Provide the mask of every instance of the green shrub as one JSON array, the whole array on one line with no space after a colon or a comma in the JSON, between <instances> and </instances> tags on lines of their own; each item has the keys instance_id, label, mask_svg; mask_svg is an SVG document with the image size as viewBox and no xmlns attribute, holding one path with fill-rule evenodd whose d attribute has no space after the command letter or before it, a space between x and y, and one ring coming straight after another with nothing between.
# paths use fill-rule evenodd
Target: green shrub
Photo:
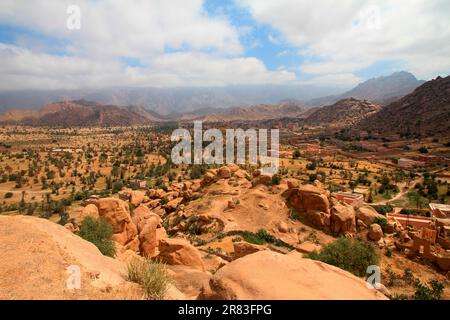
<instances>
[{"instance_id":1,"label":"green shrub","mask_svg":"<svg viewBox=\"0 0 450 320\"><path fill-rule=\"evenodd\" d=\"M4 197L5 199L12 198L13 197L13 193L12 192L9 192L5 193Z\"/></svg>"},{"instance_id":2,"label":"green shrub","mask_svg":"<svg viewBox=\"0 0 450 320\"><path fill-rule=\"evenodd\" d=\"M273 185L279 185L281 180L280 176L276 174L272 176L271 183Z\"/></svg>"},{"instance_id":3,"label":"green shrub","mask_svg":"<svg viewBox=\"0 0 450 320\"><path fill-rule=\"evenodd\" d=\"M440 300L443 292L444 286L441 282L435 280L431 280L427 285L420 283L420 281L417 281L415 285L416 289L414 296L415 301L416 300Z\"/></svg>"},{"instance_id":4,"label":"green shrub","mask_svg":"<svg viewBox=\"0 0 450 320\"><path fill-rule=\"evenodd\" d=\"M371 265L378 265L378 257L372 244L368 242L358 239L354 240L354 239L341 238L336 241L322 248L322 249L319 253L313 252L308 256L310 259L317 260L330 264L350 272L357 276L361 277L366 275L367 267Z\"/></svg>"},{"instance_id":5,"label":"green shrub","mask_svg":"<svg viewBox=\"0 0 450 320\"><path fill-rule=\"evenodd\" d=\"M169 283L169 278L165 264L158 261L153 261L149 259L133 259L127 265L127 279L132 282L138 283L143 287L145 298L151 300L163 300L166 296Z\"/></svg>"},{"instance_id":6,"label":"green shrub","mask_svg":"<svg viewBox=\"0 0 450 320\"><path fill-rule=\"evenodd\" d=\"M388 204L384 205L375 205L371 206L380 214L385 215L388 213L393 211L393 209L392 205Z\"/></svg>"},{"instance_id":7,"label":"green shrub","mask_svg":"<svg viewBox=\"0 0 450 320\"><path fill-rule=\"evenodd\" d=\"M80 230L77 235L86 240L94 244L99 249L102 254L107 256L114 257L116 252L114 243L112 239L113 233L113 228L108 222L101 218L97 220L90 216L86 216L81 223Z\"/></svg>"},{"instance_id":8,"label":"green shrub","mask_svg":"<svg viewBox=\"0 0 450 320\"><path fill-rule=\"evenodd\" d=\"M387 227L388 227L388 223L387 219L378 217L375 217L373 221L373 223L378 224L380 225L383 231L384 233Z\"/></svg>"}]
</instances>

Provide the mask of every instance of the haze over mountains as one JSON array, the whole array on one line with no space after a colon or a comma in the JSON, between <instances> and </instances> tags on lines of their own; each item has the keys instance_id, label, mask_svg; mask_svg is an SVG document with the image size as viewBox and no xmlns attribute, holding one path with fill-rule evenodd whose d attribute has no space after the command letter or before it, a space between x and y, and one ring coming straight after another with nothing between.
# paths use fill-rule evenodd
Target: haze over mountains
<instances>
[{"instance_id":1,"label":"haze over mountains","mask_svg":"<svg viewBox=\"0 0 450 320\"><path fill-rule=\"evenodd\" d=\"M316 106L331 105L342 99L353 98L361 100L368 100L374 103L385 105L410 93L426 81L419 80L411 73L404 71L399 72L396 72L388 76L384 76L370 79L356 86L355 88L340 95L323 97L318 99L313 99L307 103L309 105Z\"/></svg>"},{"instance_id":2,"label":"haze over mountains","mask_svg":"<svg viewBox=\"0 0 450 320\"><path fill-rule=\"evenodd\" d=\"M58 101L84 100L97 102L103 104L122 106L137 105L164 115L174 113L186 113L199 111L203 109L216 109L263 104L276 104L283 100L300 100L305 101L331 94L338 94L340 89L301 85L261 85L258 86L199 87L195 88L184 87L176 88L119 88L72 90L52 90L36 91L32 90L0 92L0 112L13 109L34 109Z\"/></svg>"},{"instance_id":3,"label":"haze over mountains","mask_svg":"<svg viewBox=\"0 0 450 320\"><path fill-rule=\"evenodd\" d=\"M207 110L212 114L217 109L258 105L263 104L278 104L283 101L288 100L303 101L308 106L318 106L329 105L346 98L366 99L374 103L383 104L390 102L411 92L417 87L424 83L408 72L398 72L389 76L371 79L360 84L350 91L340 94L339 89L319 87L308 85L274 85L242 86L183 88L116 88L72 90L49 90L37 91L33 90L0 92L0 112L15 109L31 109L38 108L57 101L86 100L109 105L126 106L133 105L143 107L162 115L189 113Z\"/></svg>"},{"instance_id":4,"label":"haze over mountains","mask_svg":"<svg viewBox=\"0 0 450 320\"><path fill-rule=\"evenodd\" d=\"M389 131L407 134L436 134L450 129L450 77L437 79L424 83L408 73L400 72L392 75L367 81L339 97L344 97L351 94L356 97L342 98L336 102L322 107L312 107L310 102L306 104L300 101L293 100L275 104L258 104L253 106L218 109L211 106L184 113L179 111L163 115L142 106L128 106L122 107L83 100L65 101L50 104L41 109L23 110L10 110L0 115L0 123L41 126L120 126L139 125L168 120L181 121L202 120L212 122L230 121L263 120L286 118L298 119L301 123L310 126L337 128L358 127L362 130L385 132ZM376 103L372 101L387 101L396 100L383 107L381 103ZM407 93L404 97L394 98ZM408 90L414 91L408 94Z\"/></svg>"}]
</instances>

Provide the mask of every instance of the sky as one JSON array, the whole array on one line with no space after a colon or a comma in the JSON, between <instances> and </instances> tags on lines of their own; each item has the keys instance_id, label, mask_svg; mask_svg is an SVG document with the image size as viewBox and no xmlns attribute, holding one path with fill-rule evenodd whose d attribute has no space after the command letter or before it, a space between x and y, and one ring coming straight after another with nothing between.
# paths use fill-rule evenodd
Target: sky
<instances>
[{"instance_id":1,"label":"sky","mask_svg":"<svg viewBox=\"0 0 450 320\"><path fill-rule=\"evenodd\" d=\"M117 86L154 87L250 85L269 84L302 84L342 88L350 88L369 78L388 75L396 71L406 70L425 80L448 75L450 70L450 0L240 0L0 0L0 90L97 88Z\"/></svg>"}]
</instances>

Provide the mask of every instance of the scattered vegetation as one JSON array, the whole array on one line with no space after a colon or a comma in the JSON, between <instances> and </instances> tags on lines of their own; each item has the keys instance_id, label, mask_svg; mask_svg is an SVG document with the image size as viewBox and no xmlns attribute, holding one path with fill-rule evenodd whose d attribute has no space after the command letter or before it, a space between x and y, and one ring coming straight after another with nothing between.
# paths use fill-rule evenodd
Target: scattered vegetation
<instances>
[{"instance_id":1,"label":"scattered vegetation","mask_svg":"<svg viewBox=\"0 0 450 320\"><path fill-rule=\"evenodd\" d=\"M361 277L366 275L367 266L378 264L379 259L372 244L360 239L355 239L341 238L336 241L322 248L321 252L313 252L307 256L311 259L317 260L330 264L350 272L357 276Z\"/></svg>"},{"instance_id":2,"label":"scattered vegetation","mask_svg":"<svg viewBox=\"0 0 450 320\"><path fill-rule=\"evenodd\" d=\"M81 223L80 230L77 235L86 240L94 244L99 249L102 254L107 256L114 257L116 252L116 248L112 239L113 233L113 228L108 222L101 218L97 220L90 216L86 216Z\"/></svg>"},{"instance_id":3,"label":"scattered vegetation","mask_svg":"<svg viewBox=\"0 0 450 320\"><path fill-rule=\"evenodd\" d=\"M416 300L440 300L442 296L444 288L444 284L436 280L432 280L427 284L429 285L423 284L419 281L417 281L415 285L416 289L414 296L415 301Z\"/></svg>"}]
</instances>

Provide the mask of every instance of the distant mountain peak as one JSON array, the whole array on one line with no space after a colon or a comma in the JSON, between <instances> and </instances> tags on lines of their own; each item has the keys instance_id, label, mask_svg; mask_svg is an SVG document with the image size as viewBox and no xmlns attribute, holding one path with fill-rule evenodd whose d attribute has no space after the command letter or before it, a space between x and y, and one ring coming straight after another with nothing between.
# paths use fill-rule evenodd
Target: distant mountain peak
<instances>
[{"instance_id":1,"label":"distant mountain peak","mask_svg":"<svg viewBox=\"0 0 450 320\"><path fill-rule=\"evenodd\" d=\"M412 73L405 71L399 71L390 75L372 78L359 84L351 90L341 95L337 96L326 97L322 99L315 99L307 104L316 106L332 104L342 99L352 97L361 100L367 100L373 103L385 105L406 95L414 91L414 90L425 82L417 79Z\"/></svg>"},{"instance_id":2,"label":"distant mountain peak","mask_svg":"<svg viewBox=\"0 0 450 320\"><path fill-rule=\"evenodd\" d=\"M439 77L425 83L406 96L384 107L381 111L366 119L361 124L361 129L382 132L395 132L409 136L432 136L438 134L443 135L448 134L450 127L450 76L445 78Z\"/></svg>"}]
</instances>

